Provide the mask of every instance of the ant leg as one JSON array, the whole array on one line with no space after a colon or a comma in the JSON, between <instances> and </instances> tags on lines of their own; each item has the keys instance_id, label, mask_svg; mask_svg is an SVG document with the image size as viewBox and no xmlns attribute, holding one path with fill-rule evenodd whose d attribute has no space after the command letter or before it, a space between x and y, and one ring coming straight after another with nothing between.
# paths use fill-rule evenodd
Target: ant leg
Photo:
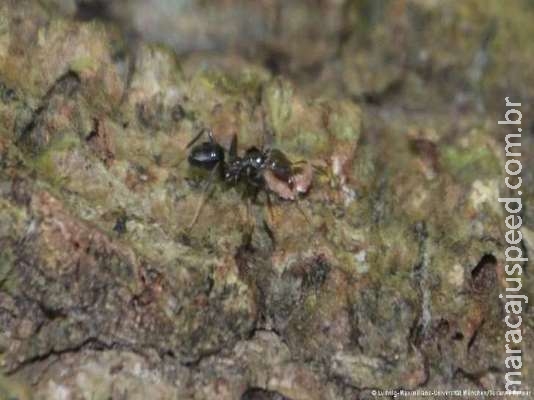
<instances>
[{"instance_id":1,"label":"ant leg","mask_svg":"<svg viewBox=\"0 0 534 400\"><path fill-rule=\"evenodd\" d=\"M213 135L213 131L211 129L207 129L208 138L211 143L214 143L215 141Z\"/></svg>"},{"instance_id":2,"label":"ant leg","mask_svg":"<svg viewBox=\"0 0 534 400\"><path fill-rule=\"evenodd\" d=\"M194 145L201 137L204 133L208 135L208 139L210 143L215 143L212 130L208 128L204 128L200 130L200 132L186 145L186 149L188 149ZM180 159L175 163L171 166L176 167L180 166L183 161L187 159L187 157Z\"/></svg>"},{"instance_id":3,"label":"ant leg","mask_svg":"<svg viewBox=\"0 0 534 400\"><path fill-rule=\"evenodd\" d=\"M310 163L313 169L318 172L322 174L326 174L326 168ZM309 161L305 160L300 160L291 163L293 167L293 165L299 165L309 163Z\"/></svg>"},{"instance_id":4,"label":"ant leg","mask_svg":"<svg viewBox=\"0 0 534 400\"><path fill-rule=\"evenodd\" d=\"M311 163L305 160L298 160L300 161L293 162L292 165L293 166L310 163L308 164L310 164L313 171L318 174L322 176L327 178L330 181L332 179L332 175L327 167L325 167Z\"/></svg>"},{"instance_id":5,"label":"ant leg","mask_svg":"<svg viewBox=\"0 0 534 400\"><path fill-rule=\"evenodd\" d=\"M311 165L313 169L313 170L321 175L329 177L328 176L330 175L327 169L327 168L318 165L312 164Z\"/></svg>"},{"instance_id":6,"label":"ant leg","mask_svg":"<svg viewBox=\"0 0 534 400\"><path fill-rule=\"evenodd\" d=\"M269 192L265 191L266 196L267 204L268 211L271 222L274 222L274 217L273 208L270 195Z\"/></svg>"},{"instance_id":7,"label":"ant leg","mask_svg":"<svg viewBox=\"0 0 534 400\"><path fill-rule=\"evenodd\" d=\"M254 221L254 217L251 210L252 208L252 201L253 203L252 197L255 197L255 194L251 192L251 188L246 186L241 194L242 200L245 200L246 206L245 225L246 223L246 234L251 236L254 230L255 223Z\"/></svg>"},{"instance_id":8,"label":"ant leg","mask_svg":"<svg viewBox=\"0 0 534 400\"><path fill-rule=\"evenodd\" d=\"M200 200L192 220L188 226L188 230L192 228L196 222L200 214L203 205L204 205L206 198L206 194L213 181L215 175L215 171L219 169L219 163L217 163L211 171L204 187L202 191Z\"/></svg>"},{"instance_id":9,"label":"ant leg","mask_svg":"<svg viewBox=\"0 0 534 400\"><path fill-rule=\"evenodd\" d=\"M247 220L248 220L250 235L254 230L254 217L252 211L252 202L250 198L247 198Z\"/></svg>"},{"instance_id":10,"label":"ant leg","mask_svg":"<svg viewBox=\"0 0 534 400\"><path fill-rule=\"evenodd\" d=\"M310 164L313 170L321 175L326 176L328 175L326 168L318 165L312 164L314 163L309 163L309 161L305 160L298 160L300 161L292 162L291 164L292 166L296 166L304 164Z\"/></svg>"},{"instance_id":11,"label":"ant leg","mask_svg":"<svg viewBox=\"0 0 534 400\"><path fill-rule=\"evenodd\" d=\"M310 220L302 208L301 208L299 199L296 196L295 201L295 205L308 224L311 226L312 225Z\"/></svg>"},{"instance_id":12,"label":"ant leg","mask_svg":"<svg viewBox=\"0 0 534 400\"><path fill-rule=\"evenodd\" d=\"M235 133L232 138L232 139L229 151L229 160L232 161L236 159L237 157L237 136Z\"/></svg>"},{"instance_id":13,"label":"ant leg","mask_svg":"<svg viewBox=\"0 0 534 400\"><path fill-rule=\"evenodd\" d=\"M190 148L192 146L201 138L203 134L207 134L208 136L209 141L212 143L214 142L213 134L212 130L207 128L202 128L199 133L187 144L186 149Z\"/></svg>"},{"instance_id":14,"label":"ant leg","mask_svg":"<svg viewBox=\"0 0 534 400\"><path fill-rule=\"evenodd\" d=\"M274 139L274 133L271 127L269 127L267 122L266 121L267 118L264 110L262 110L262 135L261 150L262 152L268 149L272 148Z\"/></svg>"},{"instance_id":15,"label":"ant leg","mask_svg":"<svg viewBox=\"0 0 534 400\"><path fill-rule=\"evenodd\" d=\"M273 250L277 247L277 243L276 238L274 232L271 228L266 220L264 218L263 223L263 227L271 241Z\"/></svg>"},{"instance_id":16,"label":"ant leg","mask_svg":"<svg viewBox=\"0 0 534 400\"><path fill-rule=\"evenodd\" d=\"M275 246L276 248L276 239L275 234L271 226L274 226L275 222L274 217L273 208L270 195L269 192L265 191L267 203L268 215L268 220L264 219L263 224L264 228L268 235L272 243L274 249Z\"/></svg>"},{"instance_id":17,"label":"ant leg","mask_svg":"<svg viewBox=\"0 0 534 400\"><path fill-rule=\"evenodd\" d=\"M243 194L242 198L245 199L246 205L245 222L245 226L244 233L245 237L252 237L252 234L254 230L254 225L253 218L251 210L251 201L249 197Z\"/></svg>"}]
</instances>

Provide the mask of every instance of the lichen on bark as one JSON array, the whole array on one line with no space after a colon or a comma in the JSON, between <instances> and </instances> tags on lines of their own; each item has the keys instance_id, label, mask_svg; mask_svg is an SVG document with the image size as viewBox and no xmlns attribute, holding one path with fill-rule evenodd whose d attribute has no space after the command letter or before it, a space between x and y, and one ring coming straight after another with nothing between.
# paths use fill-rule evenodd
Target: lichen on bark
<instances>
[{"instance_id":1,"label":"lichen on bark","mask_svg":"<svg viewBox=\"0 0 534 400\"><path fill-rule=\"evenodd\" d=\"M532 26L513 22L530 20L534 11L528 4L475 0L461 2L387 1L325 1L315 8L302 1L200 3L176 2L178 12L156 2L84 2L45 0L0 3L0 398L35 399L336 399L369 398L372 389L494 389L503 387L503 328L498 294L502 290L503 214L496 199L503 190L502 145L496 116L505 94L525 103L524 126L532 125L530 53ZM198 130L210 127L225 149L236 133L240 150L263 144L279 148L293 161L307 160L315 167L309 192L295 201L275 200L269 209L263 192L249 208L239 189L215 182L192 230L187 228L202 196L203 174L187 165L187 145ZM524 153L524 203L533 201L532 154ZM525 250L534 254L532 212L528 207L524 216ZM533 355L523 352L524 385L532 388ZM160 4L162 24L157 30L146 11L147 4ZM532 319L527 319L523 343L532 342ZM524 274L524 291L532 293L532 277ZM213 24L215 14L227 24ZM533 136L524 136L526 150ZM514 37L517 47L505 46Z\"/></svg>"}]
</instances>

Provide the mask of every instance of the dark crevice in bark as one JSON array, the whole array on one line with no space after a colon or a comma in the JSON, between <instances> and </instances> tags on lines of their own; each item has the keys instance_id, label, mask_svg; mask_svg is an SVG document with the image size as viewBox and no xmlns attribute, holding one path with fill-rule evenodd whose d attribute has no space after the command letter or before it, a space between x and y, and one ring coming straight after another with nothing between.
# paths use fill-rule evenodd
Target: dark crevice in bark
<instances>
[{"instance_id":1,"label":"dark crevice in bark","mask_svg":"<svg viewBox=\"0 0 534 400\"><path fill-rule=\"evenodd\" d=\"M6 374L11 375L18 372L24 368L36 363L44 361L53 356L59 356L70 353L77 353L84 349L89 348L96 350L108 350L114 348L113 344L109 345L103 342L99 339L95 337L88 337L78 344L58 350L51 350L25 359L12 367L8 367L5 371Z\"/></svg>"},{"instance_id":2,"label":"dark crevice in bark","mask_svg":"<svg viewBox=\"0 0 534 400\"><path fill-rule=\"evenodd\" d=\"M81 84L81 80L78 74L70 70L69 70L58 78L48 90L42 99L39 106L32 112L32 116L29 122L21 128L18 137L15 142L18 145L25 145L33 152L37 151L28 143L33 130L38 126L40 121L48 109L51 99L55 96L61 94L68 98L73 97L77 92Z\"/></svg>"}]
</instances>

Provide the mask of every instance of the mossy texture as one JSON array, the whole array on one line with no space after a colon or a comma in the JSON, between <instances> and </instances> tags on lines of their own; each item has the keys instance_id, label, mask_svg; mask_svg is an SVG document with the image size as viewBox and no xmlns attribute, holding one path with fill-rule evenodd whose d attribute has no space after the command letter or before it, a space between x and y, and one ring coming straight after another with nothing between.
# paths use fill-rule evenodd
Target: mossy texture
<instances>
[{"instance_id":1,"label":"mossy texture","mask_svg":"<svg viewBox=\"0 0 534 400\"><path fill-rule=\"evenodd\" d=\"M532 44L533 24L521 23L534 15L530 3L518 1L503 8L497 0L324 2L312 8L305 1L210 4L176 1L177 20L161 15L160 35L146 19L146 3L117 1L101 15L92 15L69 0L0 3L0 399L341 399L368 398L371 389L501 389L503 384L504 329L498 295L503 289L504 214L496 198L504 191L503 138L497 123L506 95L524 103L524 127L532 126ZM308 161L315 167L311 190L297 201L274 199L270 208L264 192L249 204L241 189L215 181L194 227L188 228L200 200L206 174L189 167L187 143L206 126L225 149L237 134L239 153L251 146L280 148L293 162ZM534 201L531 146L533 136L524 136L524 204ZM523 387L533 387L533 355L523 352ZM525 247L534 254L532 208L524 216ZM524 274L524 292L533 293L532 275ZM523 343L532 343L532 329L525 329ZM161 2L161 14L176 15ZM196 26L207 26L207 35L197 34ZM197 25L187 24L187 15L196 17ZM213 25L214 14L227 22Z\"/></svg>"}]
</instances>

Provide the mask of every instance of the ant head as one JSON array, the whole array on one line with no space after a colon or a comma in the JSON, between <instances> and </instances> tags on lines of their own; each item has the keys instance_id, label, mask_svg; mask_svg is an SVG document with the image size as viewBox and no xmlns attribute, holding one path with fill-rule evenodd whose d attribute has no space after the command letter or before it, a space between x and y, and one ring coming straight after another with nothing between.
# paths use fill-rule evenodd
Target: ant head
<instances>
[{"instance_id":1,"label":"ant head","mask_svg":"<svg viewBox=\"0 0 534 400\"><path fill-rule=\"evenodd\" d=\"M253 168L257 170L264 168L265 162L268 158L268 154L262 151L255 147L250 147L246 152L244 158L249 165Z\"/></svg>"}]
</instances>

